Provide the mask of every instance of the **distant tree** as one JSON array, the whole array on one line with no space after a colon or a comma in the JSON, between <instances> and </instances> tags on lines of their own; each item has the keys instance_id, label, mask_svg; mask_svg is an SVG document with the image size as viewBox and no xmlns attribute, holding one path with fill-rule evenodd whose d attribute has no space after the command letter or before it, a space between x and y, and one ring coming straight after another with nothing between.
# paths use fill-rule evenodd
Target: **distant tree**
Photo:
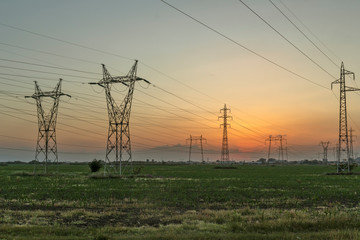
<instances>
[{"instance_id":1,"label":"distant tree","mask_svg":"<svg viewBox=\"0 0 360 240\"><path fill-rule=\"evenodd\" d=\"M26 162L19 161L17 160L12 163L16 164L24 164Z\"/></svg>"},{"instance_id":2,"label":"distant tree","mask_svg":"<svg viewBox=\"0 0 360 240\"><path fill-rule=\"evenodd\" d=\"M313 160L311 160L307 163L312 164L316 165L319 164L319 161L315 159Z\"/></svg>"},{"instance_id":3,"label":"distant tree","mask_svg":"<svg viewBox=\"0 0 360 240\"><path fill-rule=\"evenodd\" d=\"M278 161L277 160L273 158L269 158L268 161L269 164L274 164Z\"/></svg>"},{"instance_id":4,"label":"distant tree","mask_svg":"<svg viewBox=\"0 0 360 240\"><path fill-rule=\"evenodd\" d=\"M265 164L266 163L266 159L264 158L259 158L261 159L257 160L258 163Z\"/></svg>"},{"instance_id":5,"label":"distant tree","mask_svg":"<svg viewBox=\"0 0 360 240\"><path fill-rule=\"evenodd\" d=\"M305 159L300 162L303 164L308 164L309 162L309 160L307 159Z\"/></svg>"},{"instance_id":6,"label":"distant tree","mask_svg":"<svg viewBox=\"0 0 360 240\"><path fill-rule=\"evenodd\" d=\"M89 163L89 166L91 170L91 172L98 172L100 169L102 165L101 162L101 160L97 160L96 157L94 160Z\"/></svg>"}]
</instances>

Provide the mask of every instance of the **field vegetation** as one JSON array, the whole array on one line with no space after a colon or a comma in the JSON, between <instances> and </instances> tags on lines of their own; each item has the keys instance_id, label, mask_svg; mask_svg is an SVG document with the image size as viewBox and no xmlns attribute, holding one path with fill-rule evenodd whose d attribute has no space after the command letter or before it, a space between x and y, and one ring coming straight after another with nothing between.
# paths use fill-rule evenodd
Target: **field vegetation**
<instances>
[{"instance_id":1,"label":"field vegetation","mask_svg":"<svg viewBox=\"0 0 360 240\"><path fill-rule=\"evenodd\" d=\"M360 185L360 175L328 175L324 173L336 171L334 166L306 166L302 165L282 166L235 165L231 169L209 164L201 165L188 165L146 164L136 167L138 175L120 178L103 178L100 173L91 173L88 165L60 164L58 174L32 176L32 164L9 164L0 166L0 239L92 239L96 240L117 239L360 239L360 207L359 203Z\"/></svg>"}]
</instances>

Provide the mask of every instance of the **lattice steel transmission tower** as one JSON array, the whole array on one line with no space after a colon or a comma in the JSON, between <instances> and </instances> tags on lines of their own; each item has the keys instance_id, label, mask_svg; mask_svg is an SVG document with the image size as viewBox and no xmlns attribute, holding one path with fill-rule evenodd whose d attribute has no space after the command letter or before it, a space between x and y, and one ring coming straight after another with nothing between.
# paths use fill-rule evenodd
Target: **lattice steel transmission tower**
<instances>
[{"instance_id":1,"label":"lattice steel transmission tower","mask_svg":"<svg viewBox=\"0 0 360 240\"><path fill-rule=\"evenodd\" d=\"M222 143L221 158L221 162L226 162L230 160L229 155L228 137L227 133L227 129L228 125L230 128L230 124L227 123L227 119L232 119L232 116L228 116L228 113L231 113L231 109L227 108L226 105L225 103L223 109L220 109L220 113L223 113L223 115L218 117L218 119L223 118L223 124L220 124L220 128L222 125L223 129L223 136Z\"/></svg>"},{"instance_id":2,"label":"lattice steel transmission tower","mask_svg":"<svg viewBox=\"0 0 360 240\"><path fill-rule=\"evenodd\" d=\"M105 89L109 122L108 134L105 161L104 173L119 173L121 176L125 171L129 165L131 173L132 169L132 159L130 135L130 117L133 95L136 80L137 81L144 81L149 84L151 83L142 78L136 77L137 69L137 59L134 64L126 76L118 76L114 77L110 75L104 64L102 64L103 74L103 78L98 82L91 82L88 84L97 84ZM120 83L127 87L127 93L120 105L116 104L115 100L111 94L111 90L112 84Z\"/></svg>"},{"instance_id":3,"label":"lattice steel transmission tower","mask_svg":"<svg viewBox=\"0 0 360 240\"><path fill-rule=\"evenodd\" d=\"M287 143L286 135L279 135L275 136L269 135L269 139L268 137L265 141L265 145L268 140L269 144L267 159L267 163L269 163L270 156L271 150L271 144L273 141L276 145L277 142L279 142L278 155L279 153L278 160L284 160L284 151L285 149L286 159L287 161L288 159L287 152L287 148L286 146L284 150L284 146L283 141L284 143L284 140L286 145Z\"/></svg>"},{"instance_id":4,"label":"lattice steel transmission tower","mask_svg":"<svg viewBox=\"0 0 360 240\"><path fill-rule=\"evenodd\" d=\"M321 141L320 145L321 144L323 148L323 164L327 165L328 161L327 152L328 154L328 148L330 144L330 142L329 141L325 142Z\"/></svg>"},{"instance_id":5,"label":"lattice steel transmission tower","mask_svg":"<svg viewBox=\"0 0 360 240\"><path fill-rule=\"evenodd\" d=\"M58 83L55 87L53 91L42 91L38 84L35 80L35 93L31 96L25 96L25 98L32 98L36 100L38 121L38 134L34 166L34 174L36 171L36 162L44 162L45 167L44 171L46 175L48 171L48 163L51 162L57 163L58 161L57 147L56 136L56 124L58 111L59 101L61 96L65 96L72 97L69 95L61 92L61 87L62 79L59 79ZM43 108L42 102L44 97L53 98L53 103L50 109L49 113L46 114Z\"/></svg>"},{"instance_id":6,"label":"lattice steel transmission tower","mask_svg":"<svg viewBox=\"0 0 360 240\"><path fill-rule=\"evenodd\" d=\"M286 144L287 142L287 141L285 137L287 135L279 135L277 136L276 136L275 140L278 140L280 144L279 145L279 160L283 161L284 159L284 151L283 142L284 140ZM287 146L286 148L286 158L287 156Z\"/></svg>"},{"instance_id":7,"label":"lattice steel transmission tower","mask_svg":"<svg viewBox=\"0 0 360 240\"><path fill-rule=\"evenodd\" d=\"M353 130L350 126L349 135L349 139L350 137L349 141L350 145L349 148L350 153L348 154L350 154L350 158L353 160L355 159L354 157L353 144L354 140L355 142L354 138L356 138L356 135L353 135L353 132L356 130Z\"/></svg>"},{"instance_id":8,"label":"lattice steel transmission tower","mask_svg":"<svg viewBox=\"0 0 360 240\"><path fill-rule=\"evenodd\" d=\"M204 139L202 135L200 136L194 136L190 135L190 137L185 141L189 142L189 162L191 162L191 158L192 148L193 141L196 145L198 141L200 142L201 154L202 158L202 162L204 162L203 144L203 140L204 141L206 142L207 140L205 137Z\"/></svg>"},{"instance_id":9,"label":"lattice steel transmission tower","mask_svg":"<svg viewBox=\"0 0 360 240\"><path fill-rule=\"evenodd\" d=\"M271 144L274 140L275 142L275 137L274 137L271 135L269 135L269 138L265 140L265 145L267 140L269 143L268 153L266 163L268 164L269 162L271 150Z\"/></svg>"},{"instance_id":10,"label":"lattice steel transmission tower","mask_svg":"<svg viewBox=\"0 0 360 240\"><path fill-rule=\"evenodd\" d=\"M332 89L333 84L340 84L340 100L339 123L339 139L338 144L339 144L338 148L337 165L337 172L351 172L350 164L351 164L349 145L348 131L347 122L347 113L346 96L346 92L351 91L360 91L360 89L346 86L345 79L347 75L351 75L355 81L355 74L345 69L342 61L340 72L340 79L336 80L330 84Z\"/></svg>"},{"instance_id":11,"label":"lattice steel transmission tower","mask_svg":"<svg viewBox=\"0 0 360 240\"><path fill-rule=\"evenodd\" d=\"M187 140L186 138L186 141L189 142L189 159L188 161L190 164L191 160L191 156L192 146L192 141L193 139L191 134L190 136Z\"/></svg>"}]
</instances>

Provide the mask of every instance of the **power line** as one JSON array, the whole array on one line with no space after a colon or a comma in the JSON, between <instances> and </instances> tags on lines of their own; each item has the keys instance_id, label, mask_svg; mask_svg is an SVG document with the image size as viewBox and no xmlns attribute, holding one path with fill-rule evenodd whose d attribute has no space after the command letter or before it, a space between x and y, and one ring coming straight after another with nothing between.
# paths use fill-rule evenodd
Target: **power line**
<instances>
[{"instance_id":1,"label":"power line","mask_svg":"<svg viewBox=\"0 0 360 240\"><path fill-rule=\"evenodd\" d=\"M160 87L156 86L154 86L161 90L165 92L182 100L190 104L203 110L207 112L215 115L215 114L202 107L192 103L192 102L189 101L179 96L164 89ZM250 131L253 131L255 134L256 132L240 124L239 124L240 126L245 128L246 129ZM177 106L173 105L171 105L175 107ZM158 99L159 101L159 98L155 98ZM162 102L164 102L163 100ZM167 101L166 103L168 103ZM199 116L198 114L197 116Z\"/></svg>"},{"instance_id":2,"label":"power line","mask_svg":"<svg viewBox=\"0 0 360 240\"><path fill-rule=\"evenodd\" d=\"M174 6L170 4L164 0L160 0L167 5L172 8L191 19L208 29L223 37L224 38L248 51L257 56L284 70L294 75L311 83L325 89L330 90L328 87L322 85L317 83L294 72L267 58L260 54L250 49L220 32L206 24L188 14ZM330 74L331 77L335 78L335 77Z\"/></svg>"},{"instance_id":3,"label":"power line","mask_svg":"<svg viewBox=\"0 0 360 240\"><path fill-rule=\"evenodd\" d=\"M63 76L72 77L78 78L91 79L97 80L98 78L87 77L75 75L71 75L67 74L59 73L54 72L42 71L37 70L29 69L14 67L0 65L0 68L4 68L17 70L33 72L49 74L54 74ZM72 82L70 81L68 80L68 82Z\"/></svg>"},{"instance_id":4,"label":"power line","mask_svg":"<svg viewBox=\"0 0 360 240\"><path fill-rule=\"evenodd\" d=\"M218 115L202 107L191 102L190 101L179 96L164 89L154 85L153 86L169 94L178 98L179 99L192 105L209 113L216 116ZM254 133L258 134L258 132L247 127L237 122L236 121L237 125L238 125L243 128ZM211 120L204 118L205 119L209 121L211 121Z\"/></svg>"},{"instance_id":5,"label":"power line","mask_svg":"<svg viewBox=\"0 0 360 240\"><path fill-rule=\"evenodd\" d=\"M260 142L262 142L257 139L253 138L255 141ZM256 132L248 128L246 128L250 131L253 131L255 134ZM63 109L68 109L70 108L63 107ZM238 130L234 129L232 130L236 131L241 132ZM239 137L241 136L238 135L234 135ZM179 115L179 117L185 118L183 117ZM171 112L170 112L168 113L175 114ZM175 107L178 107L174 105L172 105ZM189 119L189 121L193 121L191 120ZM250 136L247 137L251 138ZM85 108L87 107L85 106L84 106ZM242 131L241 133L243 134ZM92 102L91 104L93 104ZM148 104L147 102L146 104ZM152 104L151 106L153 106ZM89 110L91 110L90 108ZM79 111L81 111L80 109ZM85 112L87 112L86 110ZM244 127L243 125L242 127Z\"/></svg>"},{"instance_id":6,"label":"power line","mask_svg":"<svg viewBox=\"0 0 360 240\"><path fill-rule=\"evenodd\" d=\"M161 1L172 8L186 16L195 21L201 25L221 36L226 39L253 54L276 66L300 78L320 87L329 90L329 88L320 84L317 83L299 74L298 74L291 70L260 54L243 45L229 37L197 19L188 14L181 10L170 4L164 0L159 0Z\"/></svg>"},{"instance_id":7,"label":"power line","mask_svg":"<svg viewBox=\"0 0 360 240\"><path fill-rule=\"evenodd\" d=\"M304 33L289 17L276 5L274 3L272 0L269 0L270 3L286 18L301 34L317 49L330 61L334 64L335 67L339 68L338 64L337 64L324 52Z\"/></svg>"},{"instance_id":8,"label":"power line","mask_svg":"<svg viewBox=\"0 0 360 240\"><path fill-rule=\"evenodd\" d=\"M241 0L238 1L240 2L246 7L254 14L260 19L274 31L291 45L303 55L313 63L330 76L335 79L337 78L332 75L326 70L316 62L309 56L303 51L299 48L287 38L282 34L268 22L256 12Z\"/></svg>"},{"instance_id":9,"label":"power line","mask_svg":"<svg viewBox=\"0 0 360 240\"><path fill-rule=\"evenodd\" d=\"M24 151L33 152L33 150L27 149L16 148L6 147L0 147L0 149L5 150L21 151Z\"/></svg>"},{"instance_id":10,"label":"power line","mask_svg":"<svg viewBox=\"0 0 360 240\"><path fill-rule=\"evenodd\" d=\"M84 59L71 57L50 52L39 50L29 48L15 45L6 43L0 42L0 45L8 46L11 47L16 48L33 52L40 53L46 55L56 56L56 57L68 59L78 61L85 62L87 63L99 65L100 63L92 61L91 61Z\"/></svg>"},{"instance_id":11,"label":"power line","mask_svg":"<svg viewBox=\"0 0 360 240\"><path fill-rule=\"evenodd\" d=\"M5 147L0 147L0 149L5 150L21 151L26 151L31 152L34 150L26 149L19 148ZM58 153L65 154L84 154L84 152L74 152L62 151L58 151Z\"/></svg>"},{"instance_id":12,"label":"power line","mask_svg":"<svg viewBox=\"0 0 360 240\"><path fill-rule=\"evenodd\" d=\"M134 136L134 137L138 137L142 139L151 141L152 142L157 142L165 144L167 144L167 142L158 141L153 139L146 138L135 135ZM72 128L84 131L86 131L86 129L76 127L72 125L62 123L59 125L64 125ZM258 142L262 142L256 139L251 137L252 136L247 136L248 138L253 139ZM233 133L230 134L239 137L244 137ZM236 129L232 129L235 131L239 132L243 134L243 133ZM174 130L181 133L183 133L180 131ZM174 136L171 134L166 134L169 135ZM213 129L217 129L215 128L210 128ZM158 133L158 130L155 131ZM91 131L94 133L96 132ZM148 122L150 121L148 120L147 120ZM202 124L200 123L199 123L200 125ZM64 108L66 107L61 107ZM100 135L102 134L97 134ZM4 107L6 107L5 105ZM16 110L15 108L14 110ZM20 111L19 109L18 111ZM22 112L24 112L23 110ZM62 115L64 115L63 113ZM143 127L143 124L142 125Z\"/></svg>"},{"instance_id":13,"label":"power line","mask_svg":"<svg viewBox=\"0 0 360 240\"><path fill-rule=\"evenodd\" d=\"M60 42L85 49L90 50L101 53L114 56L119 57L124 59L133 61L134 59L117 54L101 50L90 47L76 43L68 41L54 37L47 35L31 31L17 27L2 23L0 23L0 25L5 27L21 31L34 35L39 36L50 39Z\"/></svg>"},{"instance_id":14,"label":"power line","mask_svg":"<svg viewBox=\"0 0 360 240\"><path fill-rule=\"evenodd\" d=\"M193 87L193 89L194 89L194 88ZM189 102L189 104L190 104L190 103Z\"/></svg>"},{"instance_id":15,"label":"power line","mask_svg":"<svg viewBox=\"0 0 360 240\"><path fill-rule=\"evenodd\" d=\"M88 132L101 136L104 134L98 133L93 131L67 124L62 123L58 123L62 126L70 127L70 128ZM168 142L159 141L154 139L147 138L142 136L134 135L133 133L133 136L139 138L143 140L147 140L153 142L157 142L163 144L167 144ZM0 104L0 106L14 110L22 113L28 115L35 116L35 115L27 113L26 111L10 107ZM14 116L14 115L2 112L0 112L0 114L4 114L12 117L26 121L28 121L27 119L20 117ZM75 134L80 135L87 136L89 135L77 133ZM74 133L72 131L66 130L65 131L70 133ZM57 128L60 130L64 130L63 128ZM29 121L35 123L37 122L31 121ZM149 146L151 145L147 145L145 146Z\"/></svg>"},{"instance_id":16,"label":"power line","mask_svg":"<svg viewBox=\"0 0 360 240\"><path fill-rule=\"evenodd\" d=\"M295 13L281 0L279 0L279 2L298 20L300 24L306 28L310 33L310 34L318 40L322 46L323 46L339 60L340 63L343 60L335 54L327 45L316 36L313 31L310 30L299 17L297 17Z\"/></svg>"},{"instance_id":17,"label":"power line","mask_svg":"<svg viewBox=\"0 0 360 240\"><path fill-rule=\"evenodd\" d=\"M89 111L95 112L100 114L100 113L95 111L92 109L87 108L87 105L81 105L82 107L82 109L77 111L82 111L83 107L84 108L88 110L83 112L87 113ZM89 103L90 104L94 105L94 103L89 101L90 102L83 100L84 101ZM68 104L75 105L70 103L70 102L63 102ZM71 108L62 107L62 109L69 109ZM172 106L176 107L173 109L178 109L178 107L174 105ZM81 106L78 104L76 104L76 106ZM189 121L194 121L191 119L189 119ZM169 113L172 113L168 111L166 111ZM15 80L13 81L17 81L19 80ZM29 89L31 88L27 88L25 89ZM181 117L180 114L179 117ZM149 105L152 106L154 105ZM198 114L197 116L199 116Z\"/></svg>"},{"instance_id":18,"label":"power line","mask_svg":"<svg viewBox=\"0 0 360 240\"><path fill-rule=\"evenodd\" d=\"M31 51L39 52L41 53L48 54L56 56L63 57L70 59L82 61L93 63L95 62L93 62L87 61L83 59L72 58L70 57L60 55L47 52L35 50L27 48L17 46L10 44L0 43L8 46L15 47L28 50ZM183 85L188 87L208 97L216 100L220 102L220 101L208 95L201 92L196 89L189 86L169 76L154 68L144 63L142 63L142 64L155 71L159 73L160 73L165 76L182 84ZM36 34L39 36L45 37L41 34ZM19 30L21 30L17 28L15 28L13 29ZM67 43L69 42L67 41L63 41ZM101 51L103 50L98 50ZM53 38L52 36L51 38Z\"/></svg>"},{"instance_id":19,"label":"power line","mask_svg":"<svg viewBox=\"0 0 360 240\"><path fill-rule=\"evenodd\" d=\"M190 101L175 94L169 91L165 90L165 89L155 85L152 85L152 86L157 88L164 92L177 98L194 106L200 109L213 115L217 116L217 114L206 109L200 106L195 104Z\"/></svg>"},{"instance_id":20,"label":"power line","mask_svg":"<svg viewBox=\"0 0 360 240\"><path fill-rule=\"evenodd\" d=\"M82 73L92 74L97 75L101 75L100 73L90 72L81 70L66 68L53 66L40 64L31 63L22 61L6 59L0 58L1 61L3 61L17 63L29 65L43 67L56 69L63 70L72 71Z\"/></svg>"},{"instance_id":21,"label":"power line","mask_svg":"<svg viewBox=\"0 0 360 240\"><path fill-rule=\"evenodd\" d=\"M47 78L35 76L31 76L18 74L11 74L0 72L0 75L9 76L19 77L26 78L34 79L43 80L57 81L57 79L55 78ZM64 80L64 82L67 82L67 80ZM74 81L73 81L74 83L76 82Z\"/></svg>"},{"instance_id":22,"label":"power line","mask_svg":"<svg viewBox=\"0 0 360 240\"><path fill-rule=\"evenodd\" d=\"M92 146L86 145L70 144L60 143L59 145L69 146L73 146L85 148L91 148L89 149L96 148L102 149L104 147ZM25 141L31 142L35 141L33 139L23 138L16 137L0 134L0 137L2 137L14 139ZM33 151L32 149L31 151Z\"/></svg>"},{"instance_id":23,"label":"power line","mask_svg":"<svg viewBox=\"0 0 360 240\"><path fill-rule=\"evenodd\" d=\"M258 142L262 142L250 136L246 136L249 138L251 138ZM86 108L87 110L83 112L87 114L89 113L87 112L92 110L87 108ZM62 123L61 125L64 125L70 127L74 127L67 124ZM233 129L234 131L239 132L243 134L245 133L238 131L240 130L234 129ZM78 128L78 130L86 131L86 130L82 128ZM163 109L160 110L162 110L172 114L174 114L174 113L167 111ZM70 116L65 114L61 114L64 116L66 116L70 118ZM235 134L231 134L238 137L243 137ZM70 111L70 108L62 107L62 109L69 109ZM209 125L209 128L213 129L217 129L214 127L210 127ZM189 121L193 122L193 120L192 119L188 119ZM202 126L205 124L199 123L200 126ZM71 117L74 119L78 119L80 118ZM82 112L81 110L77 110L77 112ZM184 118L186 119L186 118L179 115L179 117ZM106 120L101 120L101 122L104 122ZM147 122L150 122L148 118ZM18 110L13 108L12 108L14 110ZM181 133L183 132L179 131L177 131ZM169 134L167 135L171 135L171 136L173 135ZM161 124L160 122L159 127ZM3 106L6 107L8 106ZM24 112L23 109L22 111ZM88 115L91 116L93 115ZM21 102L23 102L22 100ZM66 101L65 103L67 103ZM19 109L18 111L20 111ZM95 133L94 131L93 133ZM99 135L101 135L100 133ZM158 133L158 130L157 131Z\"/></svg>"},{"instance_id":24,"label":"power line","mask_svg":"<svg viewBox=\"0 0 360 240\"><path fill-rule=\"evenodd\" d=\"M177 94L174 94L162 88L158 87L156 87L167 93L177 97L180 99L182 99L182 100L187 102L195 106L198 106L194 104L193 104L189 101L176 95ZM209 111L205 109L200 107L202 109L209 112ZM172 106L176 107L175 105ZM158 100L160 99L158 98L157 98ZM26 77L25 75L24 77Z\"/></svg>"},{"instance_id":25,"label":"power line","mask_svg":"<svg viewBox=\"0 0 360 240\"><path fill-rule=\"evenodd\" d=\"M200 91L195 88L192 87L162 72L144 63L140 62L142 64L146 67L168 78L177 82L182 85L199 93L209 98L217 101L222 103L222 101ZM98 63L91 61L90 61L83 59L75 58L67 56L60 55L53 53L42 51L27 48L10 44L2 43L0 42L3 45L12 47L40 53L45 54L61 57L68 59L80 61L89 63L93 63L97 65L98 65ZM49 78L47 78L32 77L30 78L43 79L45 80ZM242 112L242 111L237 108L233 106L233 108L238 110ZM25 77L25 76L16 75L16 76ZM176 95L176 97L177 97L181 99L182 98ZM39 62L41 60L35 59ZM196 105L192 103L192 105L196 106L198 105ZM197 106L201 109L202 107ZM54 80L56 79L52 79L50 80ZM267 121L261 120L265 122ZM242 126L241 123L240 126ZM174 93L169 93L172 94Z\"/></svg>"}]
</instances>

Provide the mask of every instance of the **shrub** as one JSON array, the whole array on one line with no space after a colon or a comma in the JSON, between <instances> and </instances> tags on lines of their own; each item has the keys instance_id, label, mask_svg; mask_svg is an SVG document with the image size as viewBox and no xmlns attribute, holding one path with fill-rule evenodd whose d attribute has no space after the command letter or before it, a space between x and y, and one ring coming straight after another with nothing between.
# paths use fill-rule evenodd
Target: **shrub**
<instances>
[{"instance_id":1,"label":"shrub","mask_svg":"<svg viewBox=\"0 0 360 240\"><path fill-rule=\"evenodd\" d=\"M142 167L136 167L138 168L134 168L133 171L134 175L139 175L141 173L142 169Z\"/></svg>"},{"instance_id":2,"label":"shrub","mask_svg":"<svg viewBox=\"0 0 360 240\"><path fill-rule=\"evenodd\" d=\"M96 240L108 240L109 238L108 237L103 235L98 235L100 236L97 236L93 239Z\"/></svg>"},{"instance_id":3,"label":"shrub","mask_svg":"<svg viewBox=\"0 0 360 240\"><path fill-rule=\"evenodd\" d=\"M102 165L101 162L101 160L94 159L94 160L89 163L89 166L91 170L91 172L98 172L100 169Z\"/></svg>"}]
</instances>

